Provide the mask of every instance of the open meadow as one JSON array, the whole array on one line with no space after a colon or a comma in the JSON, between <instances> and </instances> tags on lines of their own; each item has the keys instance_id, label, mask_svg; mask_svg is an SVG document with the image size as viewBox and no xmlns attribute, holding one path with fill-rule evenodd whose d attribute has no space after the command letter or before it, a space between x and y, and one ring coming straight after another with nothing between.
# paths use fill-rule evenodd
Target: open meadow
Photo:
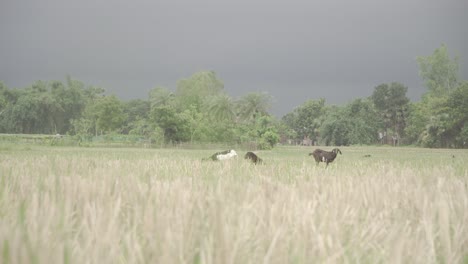
<instances>
[{"instance_id":1,"label":"open meadow","mask_svg":"<svg viewBox=\"0 0 468 264\"><path fill-rule=\"evenodd\" d=\"M200 160L221 149L192 149L92 148L11 145L0 145L0 263L246 263L468 263L468 150L377 147L342 147L342 154L326 169L323 162L318 167L308 154L314 147L277 147L273 150L256 152L266 163L255 166L242 158L246 151L238 150L238 159L217 162Z\"/></svg>"}]
</instances>

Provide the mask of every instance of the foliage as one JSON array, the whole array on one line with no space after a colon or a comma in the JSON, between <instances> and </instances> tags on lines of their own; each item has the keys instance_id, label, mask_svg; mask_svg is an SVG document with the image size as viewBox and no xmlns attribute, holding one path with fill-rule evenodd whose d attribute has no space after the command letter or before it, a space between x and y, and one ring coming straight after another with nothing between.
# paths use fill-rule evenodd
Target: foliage
<instances>
[{"instance_id":1,"label":"foliage","mask_svg":"<svg viewBox=\"0 0 468 264\"><path fill-rule=\"evenodd\" d=\"M409 100L406 95L408 88L399 83L394 82L390 84L382 84L376 87L371 97L375 107L378 111L383 125L382 129L387 132L390 128L395 133L396 133L400 136L404 136L405 127L408 114Z\"/></svg>"},{"instance_id":2,"label":"foliage","mask_svg":"<svg viewBox=\"0 0 468 264\"><path fill-rule=\"evenodd\" d=\"M468 122L466 123L465 123L456 139L457 139L458 145L459 147L464 148L468 147Z\"/></svg>"},{"instance_id":3,"label":"foliage","mask_svg":"<svg viewBox=\"0 0 468 264\"><path fill-rule=\"evenodd\" d=\"M196 110L194 106L192 106L189 108L184 110L180 115L181 120L185 124L189 134L190 142L197 140L202 141L209 141L210 137L208 138L204 138L204 135L206 135L207 124L206 119L207 121L207 116L203 113Z\"/></svg>"},{"instance_id":4,"label":"foliage","mask_svg":"<svg viewBox=\"0 0 468 264\"><path fill-rule=\"evenodd\" d=\"M405 134L408 141L416 144L421 144L423 135L423 130L424 132L427 122L428 124L429 117L426 115L427 111L427 105L421 102L416 102L418 103L413 103L409 105L407 122L407 126L405 128Z\"/></svg>"},{"instance_id":5,"label":"foliage","mask_svg":"<svg viewBox=\"0 0 468 264\"><path fill-rule=\"evenodd\" d=\"M221 94L210 97L207 103L208 112L211 117L214 121L222 121L233 122L236 116L235 107L234 103L232 98L225 94ZM192 107L194 111L194 108Z\"/></svg>"},{"instance_id":6,"label":"foliage","mask_svg":"<svg viewBox=\"0 0 468 264\"><path fill-rule=\"evenodd\" d=\"M376 143L378 130L381 126L381 121L378 117L377 112L372 102L368 100L357 99L343 107L333 107L329 108L325 117L325 120L321 127L321 138L325 145L333 145L342 146L361 144L372 144Z\"/></svg>"},{"instance_id":7,"label":"foliage","mask_svg":"<svg viewBox=\"0 0 468 264\"><path fill-rule=\"evenodd\" d=\"M324 99L310 99L282 117L280 123L269 112L273 99L268 93L252 92L234 99L225 92L223 83L213 71L201 71L177 82L176 92L163 87L157 87L149 91L148 98L124 101L113 95L107 95L102 88L85 84L68 76L65 81L38 81L23 89L10 89L0 80L0 133L55 134L70 134L82 139L110 135L126 135L159 145L188 142L239 144L258 149L271 149L279 142L300 142L305 139L327 145L376 144L378 131L393 132L404 138L406 143L432 147L447 147L466 148L468 137L468 84L458 79L458 58L450 60L446 46L442 45L430 56L418 58L420 73L428 88L420 102L411 103L406 95L408 87L396 82L377 85L370 97L357 99L342 106L327 106Z\"/></svg>"},{"instance_id":8,"label":"foliage","mask_svg":"<svg viewBox=\"0 0 468 264\"><path fill-rule=\"evenodd\" d=\"M116 131L121 127L123 123L126 118L121 101L114 96L106 96L99 99L94 105L93 111L94 110L97 118L96 123L98 130L106 132Z\"/></svg>"},{"instance_id":9,"label":"foliage","mask_svg":"<svg viewBox=\"0 0 468 264\"><path fill-rule=\"evenodd\" d=\"M294 112L288 114L282 119L285 124L294 130L293 134L297 135L297 140L301 140L306 137L307 137L313 140L317 140L319 136L319 129L324 121L325 107L325 99L320 99L318 100L309 100L304 103L293 111Z\"/></svg>"},{"instance_id":10,"label":"foliage","mask_svg":"<svg viewBox=\"0 0 468 264\"><path fill-rule=\"evenodd\" d=\"M427 108L426 112L430 114L426 121L426 125L423 130L420 143L424 146L429 147L466 147L466 141L462 131L468 122L468 116L467 112L468 106L468 82L464 82L446 96L441 97L437 97L429 95L424 98L423 103Z\"/></svg>"},{"instance_id":11,"label":"foliage","mask_svg":"<svg viewBox=\"0 0 468 264\"><path fill-rule=\"evenodd\" d=\"M188 128L183 122L183 116L174 108L170 106L161 106L157 107L151 107L150 118L152 122L153 122L162 129L165 141L167 143L171 142L175 143L177 142L186 141L190 138Z\"/></svg>"},{"instance_id":12,"label":"foliage","mask_svg":"<svg viewBox=\"0 0 468 264\"><path fill-rule=\"evenodd\" d=\"M204 71L193 74L190 78L177 81L177 86L176 95L181 108L193 106L199 111L202 109L207 102L207 98L211 96L215 96L223 92L224 86L222 82L216 76L215 72L211 71Z\"/></svg>"},{"instance_id":13,"label":"foliage","mask_svg":"<svg viewBox=\"0 0 468 264\"><path fill-rule=\"evenodd\" d=\"M148 115L150 108L150 102L147 100L135 99L137 100L132 100L123 103L124 111L126 114L126 119L124 125L122 129L122 133L127 134L137 126L141 126L137 123L147 123Z\"/></svg>"},{"instance_id":14,"label":"foliage","mask_svg":"<svg viewBox=\"0 0 468 264\"><path fill-rule=\"evenodd\" d=\"M442 95L446 94L451 90L457 87L459 82L458 77L458 59L457 57L452 60L449 57L447 48L444 43L442 46L434 51L432 55L428 56L421 56L417 58L420 69L419 73L425 82L426 86L431 94L432 93Z\"/></svg>"},{"instance_id":15,"label":"foliage","mask_svg":"<svg viewBox=\"0 0 468 264\"><path fill-rule=\"evenodd\" d=\"M426 147L467 147L463 143L462 131L467 121L468 117L467 105L466 101L468 96L467 86L466 82L460 82L458 76L458 58L450 60L446 46L442 45L440 48L436 49L432 55L425 57L419 57L418 62L420 66L420 74L427 86L428 92L424 94L421 102L411 112L410 120L414 122L408 130L414 139L419 134L417 143Z\"/></svg>"},{"instance_id":16,"label":"foliage","mask_svg":"<svg viewBox=\"0 0 468 264\"><path fill-rule=\"evenodd\" d=\"M266 93L252 92L240 98L238 103L239 113L239 117L244 121L249 122L253 122L259 117L263 116L268 115L268 111L271 106L272 102L272 97Z\"/></svg>"},{"instance_id":17,"label":"foliage","mask_svg":"<svg viewBox=\"0 0 468 264\"><path fill-rule=\"evenodd\" d=\"M278 143L280 138L275 124L273 118L272 118L268 116L262 116L256 120L256 127L257 137L259 140L258 148L263 149L271 149Z\"/></svg>"}]
</instances>

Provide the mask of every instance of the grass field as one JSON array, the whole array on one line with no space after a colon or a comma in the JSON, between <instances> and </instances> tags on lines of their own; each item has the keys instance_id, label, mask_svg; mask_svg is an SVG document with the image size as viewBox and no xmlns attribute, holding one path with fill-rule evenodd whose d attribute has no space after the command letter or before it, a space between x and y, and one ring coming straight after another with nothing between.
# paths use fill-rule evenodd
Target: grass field
<instances>
[{"instance_id":1,"label":"grass field","mask_svg":"<svg viewBox=\"0 0 468 264\"><path fill-rule=\"evenodd\" d=\"M242 159L219 162L200 161L220 149L210 150L104 148L79 148L14 145L0 145L0 263L468 263L468 151L431 149L378 147L344 147L340 156L326 169L323 163L317 166L308 155L312 147L278 147L273 150L256 152L266 161L264 165L255 166ZM237 150L241 157L246 151Z\"/></svg>"}]
</instances>

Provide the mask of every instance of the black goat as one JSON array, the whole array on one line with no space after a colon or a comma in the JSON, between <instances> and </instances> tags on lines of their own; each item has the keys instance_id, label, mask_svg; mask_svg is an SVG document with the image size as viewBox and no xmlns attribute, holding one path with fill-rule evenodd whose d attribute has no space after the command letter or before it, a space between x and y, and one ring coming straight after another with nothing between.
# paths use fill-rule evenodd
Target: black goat
<instances>
[{"instance_id":1,"label":"black goat","mask_svg":"<svg viewBox=\"0 0 468 264\"><path fill-rule=\"evenodd\" d=\"M341 154L343 153L337 148L336 148L331 151L331 152L318 149L314 150L314 152L310 153L309 152L309 156L313 156L318 166L319 162L326 162L326 167L327 167L329 163L333 162L336 157L338 153Z\"/></svg>"},{"instance_id":2,"label":"black goat","mask_svg":"<svg viewBox=\"0 0 468 264\"><path fill-rule=\"evenodd\" d=\"M263 162L264 161L255 154L256 153L251 152L247 152L244 157L245 159L249 159L252 163L257 164L262 164Z\"/></svg>"}]
</instances>

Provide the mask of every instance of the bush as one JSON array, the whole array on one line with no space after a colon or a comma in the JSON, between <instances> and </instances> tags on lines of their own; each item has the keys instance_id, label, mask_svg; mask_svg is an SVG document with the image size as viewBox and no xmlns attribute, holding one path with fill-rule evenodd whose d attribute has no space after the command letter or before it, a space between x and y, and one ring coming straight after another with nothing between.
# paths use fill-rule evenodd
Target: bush
<instances>
[{"instance_id":1,"label":"bush","mask_svg":"<svg viewBox=\"0 0 468 264\"><path fill-rule=\"evenodd\" d=\"M259 148L262 149L271 149L278 143L280 138L278 134L277 133L270 130L271 131L267 131L261 136L259 144Z\"/></svg>"}]
</instances>

